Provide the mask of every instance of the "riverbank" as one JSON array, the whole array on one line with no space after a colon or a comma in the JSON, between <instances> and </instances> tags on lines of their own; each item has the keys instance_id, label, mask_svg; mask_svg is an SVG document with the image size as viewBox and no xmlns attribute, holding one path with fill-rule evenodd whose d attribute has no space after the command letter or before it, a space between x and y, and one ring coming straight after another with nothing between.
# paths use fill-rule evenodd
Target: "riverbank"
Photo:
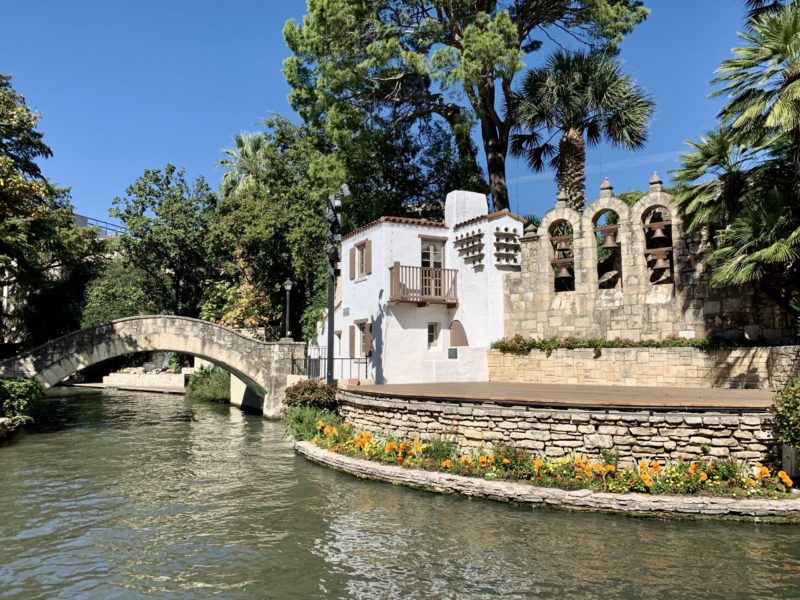
<instances>
[{"instance_id":1,"label":"riverbank","mask_svg":"<svg viewBox=\"0 0 800 600\"><path fill-rule=\"evenodd\" d=\"M800 523L800 498L780 500L762 499L740 499L710 496L681 496L653 495L637 493L619 494L581 490L568 491L555 488L543 488L520 482L491 480L389 465L338 454L303 441L294 443L296 451L312 461L360 478L377 480L438 493L458 494L498 501L569 510L617 513L641 517L694 519L713 518L730 520L779 523Z\"/></svg>"},{"instance_id":2,"label":"riverbank","mask_svg":"<svg viewBox=\"0 0 800 600\"><path fill-rule=\"evenodd\" d=\"M0 442L4 441L17 431L21 427L25 424L26 420L18 418L10 418L4 417L0 419Z\"/></svg>"}]
</instances>

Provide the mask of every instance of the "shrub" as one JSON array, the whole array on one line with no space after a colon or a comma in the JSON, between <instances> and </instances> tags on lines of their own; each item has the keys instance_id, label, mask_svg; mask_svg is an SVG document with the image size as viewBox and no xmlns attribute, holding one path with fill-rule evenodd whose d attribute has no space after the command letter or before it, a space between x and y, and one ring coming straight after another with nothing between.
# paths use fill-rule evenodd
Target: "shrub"
<instances>
[{"instance_id":1,"label":"shrub","mask_svg":"<svg viewBox=\"0 0 800 600\"><path fill-rule=\"evenodd\" d=\"M320 409L335 410L337 404L336 399L336 391L322 380L310 379L299 381L286 389L285 396L285 402L287 406L306 406Z\"/></svg>"},{"instance_id":2,"label":"shrub","mask_svg":"<svg viewBox=\"0 0 800 600\"><path fill-rule=\"evenodd\" d=\"M777 393L775 399L776 427L779 440L784 443L800 449L800 378L796 378L788 383L785 388Z\"/></svg>"},{"instance_id":3,"label":"shrub","mask_svg":"<svg viewBox=\"0 0 800 600\"><path fill-rule=\"evenodd\" d=\"M424 452L424 456L432 459L439 463L444 460L453 458L456 454L456 445L454 441L440 438L433 438L426 443L426 447Z\"/></svg>"},{"instance_id":4,"label":"shrub","mask_svg":"<svg viewBox=\"0 0 800 600\"><path fill-rule=\"evenodd\" d=\"M186 397L192 400L202 401L225 402L230 401L230 374L223 369L218 367L207 368L202 366L190 376L186 390Z\"/></svg>"},{"instance_id":5,"label":"shrub","mask_svg":"<svg viewBox=\"0 0 800 600\"><path fill-rule=\"evenodd\" d=\"M27 411L29 404L38 400L43 396L43 387L36 381L31 379L15 378L0 378L0 417L13 418L26 418Z\"/></svg>"},{"instance_id":6,"label":"shrub","mask_svg":"<svg viewBox=\"0 0 800 600\"><path fill-rule=\"evenodd\" d=\"M321 421L325 426L340 427L342 423L341 419L331 410L304 405L296 405L287 407L284 417L287 427L287 435L295 440L302 441L307 441L315 437L319 428L318 426Z\"/></svg>"},{"instance_id":7,"label":"shrub","mask_svg":"<svg viewBox=\"0 0 800 600\"><path fill-rule=\"evenodd\" d=\"M573 337L561 338L527 338L517 333L514 337L496 340L491 343L491 348L506 353L525 355L534 350L543 352L549 357L555 349L594 349L594 358L600 358L602 348L695 348L703 350L723 349L732 345L748 345L746 340L735 343L727 343L722 340L708 337L693 339L671 336L661 340L634 340L618 338L611 340L600 338L592 338L586 339Z\"/></svg>"}]
</instances>

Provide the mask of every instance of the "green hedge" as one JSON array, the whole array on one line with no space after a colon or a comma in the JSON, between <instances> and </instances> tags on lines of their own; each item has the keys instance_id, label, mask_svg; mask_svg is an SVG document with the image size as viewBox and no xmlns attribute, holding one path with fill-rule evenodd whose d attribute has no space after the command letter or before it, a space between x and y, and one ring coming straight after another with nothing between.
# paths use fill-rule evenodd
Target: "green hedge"
<instances>
[{"instance_id":1,"label":"green hedge","mask_svg":"<svg viewBox=\"0 0 800 600\"><path fill-rule=\"evenodd\" d=\"M40 399L43 394L43 387L36 381L31 379L17 378L0 378L0 416L8 418L20 418L27 417L27 411L30 404Z\"/></svg>"},{"instance_id":2,"label":"green hedge","mask_svg":"<svg viewBox=\"0 0 800 600\"><path fill-rule=\"evenodd\" d=\"M776 425L779 440L783 443L790 445L796 448L800 448L800 377L788 383L785 388L777 393L775 399Z\"/></svg>"},{"instance_id":3,"label":"green hedge","mask_svg":"<svg viewBox=\"0 0 800 600\"><path fill-rule=\"evenodd\" d=\"M573 337L561 338L526 338L519 334L509 338L504 338L492 342L491 348L506 353L525 355L534 350L543 352L549 357L555 349L594 349L597 358L602 348L695 348L703 350L723 349L731 346L721 340L708 337L693 339L671 336L661 340L643 340L639 341L619 338L611 340L600 338L590 338L586 339ZM735 345L747 345L743 343Z\"/></svg>"},{"instance_id":4,"label":"green hedge","mask_svg":"<svg viewBox=\"0 0 800 600\"><path fill-rule=\"evenodd\" d=\"M336 394L335 389L330 386L323 380L311 379L302 380L287 388L285 394L285 404L288 406L307 406L321 409L334 410L336 406Z\"/></svg>"},{"instance_id":5,"label":"green hedge","mask_svg":"<svg viewBox=\"0 0 800 600\"><path fill-rule=\"evenodd\" d=\"M186 390L186 397L192 400L222 402L226 402L230 401L230 374L222 368L216 367L207 368L202 366L190 376Z\"/></svg>"}]
</instances>

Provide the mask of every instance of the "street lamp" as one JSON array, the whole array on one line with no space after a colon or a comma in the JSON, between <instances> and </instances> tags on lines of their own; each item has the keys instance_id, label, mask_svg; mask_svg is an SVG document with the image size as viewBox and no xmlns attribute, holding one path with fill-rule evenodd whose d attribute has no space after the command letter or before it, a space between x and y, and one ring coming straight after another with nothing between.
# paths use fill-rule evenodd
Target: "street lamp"
<instances>
[{"instance_id":1,"label":"street lamp","mask_svg":"<svg viewBox=\"0 0 800 600\"><path fill-rule=\"evenodd\" d=\"M291 279L287 278L283 285L286 292L286 309L285 313L286 327L285 325L286 331L285 337L288 339L292 339L292 334L290 330L290 292L293 286L293 282Z\"/></svg>"},{"instance_id":2,"label":"street lamp","mask_svg":"<svg viewBox=\"0 0 800 600\"><path fill-rule=\"evenodd\" d=\"M339 248L341 241L341 236L340 232L341 226L342 199L350 195L350 191L347 185L343 184L337 194L331 194L328 199L328 203L325 216L328 228L328 237L325 248L328 259L327 337L326 368L326 380L329 385L333 385L334 381L334 309L335 280L338 273L338 264L340 260Z\"/></svg>"}]
</instances>

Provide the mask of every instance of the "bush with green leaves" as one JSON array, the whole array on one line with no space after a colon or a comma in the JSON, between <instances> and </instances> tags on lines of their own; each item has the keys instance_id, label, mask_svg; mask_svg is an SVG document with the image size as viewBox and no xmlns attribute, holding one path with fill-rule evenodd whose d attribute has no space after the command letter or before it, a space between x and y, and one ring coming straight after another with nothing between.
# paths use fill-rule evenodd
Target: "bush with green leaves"
<instances>
[{"instance_id":1,"label":"bush with green leaves","mask_svg":"<svg viewBox=\"0 0 800 600\"><path fill-rule=\"evenodd\" d=\"M323 380L311 379L299 381L286 389L285 396L285 404L288 406L306 406L334 411L337 405L335 389L328 385Z\"/></svg>"},{"instance_id":2,"label":"bush with green leaves","mask_svg":"<svg viewBox=\"0 0 800 600\"><path fill-rule=\"evenodd\" d=\"M27 411L30 404L40 399L43 394L43 387L36 381L31 379L17 378L0 378L0 417L15 419L27 419Z\"/></svg>"},{"instance_id":3,"label":"bush with green leaves","mask_svg":"<svg viewBox=\"0 0 800 600\"><path fill-rule=\"evenodd\" d=\"M212 368L201 367L190 376L186 390L186 396L191 400L201 401L228 402L230 399L230 376L228 372L219 367L210 367Z\"/></svg>"},{"instance_id":4,"label":"bush with green leaves","mask_svg":"<svg viewBox=\"0 0 800 600\"><path fill-rule=\"evenodd\" d=\"M796 378L788 383L783 390L777 392L775 399L775 420L778 437L781 442L792 446L796 448L800 448L800 378Z\"/></svg>"},{"instance_id":5,"label":"bush with green leaves","mask_svg":"<svg viewBox=\"0 0 800 600\"><path fill-rule=\"evenodd\" d=\"M337 427L341 426L342 422L336 413L331 410L305 405L299 405L288 406L284 415L284 419L287 426L287 435L293 439L299 441L308 441L315 437L320 422Z\"/></svg>"}]
</instances>

